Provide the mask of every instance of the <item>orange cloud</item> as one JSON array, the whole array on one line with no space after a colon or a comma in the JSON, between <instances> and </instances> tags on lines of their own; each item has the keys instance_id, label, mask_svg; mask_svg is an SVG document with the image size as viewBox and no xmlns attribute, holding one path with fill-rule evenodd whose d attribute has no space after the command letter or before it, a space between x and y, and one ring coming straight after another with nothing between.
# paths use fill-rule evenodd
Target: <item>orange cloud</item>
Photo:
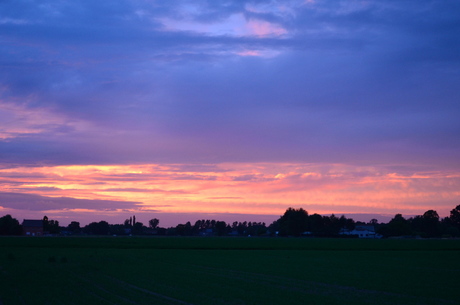
<instances>
[{"instance_id":1,"label":"orange cloud","mask_svg":"<svg viewBox=\"0 0 460 305\"><path fill-rule=\"evenodd\" d=\"M50 211L58 216L60 207L62 212L80 211L115 214L124 211L147 213L153 211L167 213L228 213L281 215L287 207L302 207L311 213L343 213L420 214L429 209L436 209L440 215L446 216L460 199L460 173L444 172L393 172L377 167L360 167L338 164L296 164L264 163L248 164L225 163L213 165L194 165L174 164L170 165L148 164L135 165L18 167L0 169L0 195L11 194L15 199L28 194L31 203L37 202L33 208L24 202L1 207L10 209Z\"/></svg>"}]
</instances>

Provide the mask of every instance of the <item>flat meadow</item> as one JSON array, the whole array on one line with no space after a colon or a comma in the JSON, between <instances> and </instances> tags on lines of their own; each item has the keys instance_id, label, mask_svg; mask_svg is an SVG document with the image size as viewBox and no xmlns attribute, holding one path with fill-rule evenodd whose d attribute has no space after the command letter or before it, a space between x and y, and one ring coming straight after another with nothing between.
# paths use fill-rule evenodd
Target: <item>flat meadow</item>
<instances>
[{"instance_id":1,"label":"flat meadow","mask_svg":"<svg viewBox=\"0 0 460 305\"><path fill-rule=\"evenodd\" d=\"M37 304L215 304L460 304L460 240L389 240L290 238L179 237L0 237L0 305Z\"/></svg>"}]
</instances>

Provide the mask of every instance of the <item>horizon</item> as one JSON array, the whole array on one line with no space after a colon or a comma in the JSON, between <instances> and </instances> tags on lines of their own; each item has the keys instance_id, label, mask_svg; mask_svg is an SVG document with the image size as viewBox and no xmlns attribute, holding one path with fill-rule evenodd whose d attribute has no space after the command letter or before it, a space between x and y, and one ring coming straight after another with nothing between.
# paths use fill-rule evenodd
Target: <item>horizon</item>
<instances>
[{"instance_id":1,"label":"horizon","mask_svg":"<svg viewBox=\"0 0 460 305\"><path fill-rule=\"evenodd\" d=\"M154 217L171 224L184 215L214 215L219 221L235 215L251 215L255 218L279 217L288 207L299 208L322 215L421 215L432 208L443 218L460 202L460 44L460 3L427 0L394 2L383 0L364 1L294 0L169 1L164 3L123 0L115 2L57 2L48 0L37 2L20 0L0 3L0 40L0 214L23 218L41 219L45 215L62 223L73 221L88 223L97 218L118 220L136 214L145 222Z\"/></svg>"},{"instance_id":2,"label":"horizon","mask_svg":"<svg viewBox=\"0 0 460 305\"><path fill-rule=\"evenodd\" d=\"M49 220L55 220L59 221L59 226L63 227L67 227L71 222L75 221L79 222L81 227L83 227L93 222L107 221L110 225L122 224L132 216L136 216L136 223L142 223L143 225L148 227L148 221L154 218L159 219L159 227L167 228L172 227L189 222L193 225L197 220L209 220L224 221L227 225L231 225L234 221L241 222L261 222L268 226L272 223L280 218L284 213L280 215L241 214L215 214L209 213L205 214L191 213L159 213L148 216L146 215L130 215L122 216L118 215L110 218L112 221L105 219L99 219L100 217L96 216L92 218L85 218L88 223L78 221L78 219L62 218L53 219L44 214L42 218L21 218L15 217L15 215L10 215L14 218L17 219L21 224L23 220L41 219L45 216L47 216ZM378 223L387 223L396 215L368 214L364 213L350 214L338 214L334 213L330 214L308 213L310 215L317 214L329 217L332 215L339 217L344 216L348 219L353 219L355 222L360 221L368 224L372 219L377 219ZM401 215L406 219L408 219L420 215ZM166 225L162 220L162 216L166 216ZM440 219L445 218L440 215Z\"/></svg>"}]
</instances>

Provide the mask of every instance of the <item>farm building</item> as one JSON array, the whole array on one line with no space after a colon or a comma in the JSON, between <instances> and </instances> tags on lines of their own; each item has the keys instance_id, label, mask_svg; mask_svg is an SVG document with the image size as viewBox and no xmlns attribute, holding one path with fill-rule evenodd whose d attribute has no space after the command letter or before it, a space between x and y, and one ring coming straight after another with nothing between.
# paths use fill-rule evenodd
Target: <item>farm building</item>
<instances>
[{"instance_id":1,"label":"farm building","mask_svg":"<svg viewBox=\"0 0 460 305\"><path fill-rule=\"evenodd\" d=\"M24 219L22 223L23 233L24 235L31 236L42 236L44 232L43 224L43 220L36 220Z\"/></svg>"},{"instance_id":2,"label":"farm building","mask_svg":"<svg viewBox=\"0 0 460 305\"><path fill-rule=\"evenodd\" d=\"M339 233L342 235L352 235L357 236L360 238L379 238L383 237L379 234L375 232L375 229L373 225L358 225L352 230L344 230Z\"/></svg>"}]
</instances>

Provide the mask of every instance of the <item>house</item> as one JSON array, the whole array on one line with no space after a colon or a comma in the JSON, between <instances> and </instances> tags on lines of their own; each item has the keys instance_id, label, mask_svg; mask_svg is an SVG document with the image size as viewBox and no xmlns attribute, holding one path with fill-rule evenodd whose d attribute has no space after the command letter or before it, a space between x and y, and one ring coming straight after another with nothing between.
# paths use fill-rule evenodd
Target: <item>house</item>
<instances>
[{"instance_id":1,"label":"house","mask_svg":"<svg viewBox=\"0 0 460 305\"><path fill-rule=\"evenodd\" d=\"M24 219L22 223L23 233L23 235L32 236L42 236L44 232L43 224L43 220L36 220Z\"/></svg>"},{"instance_id":2,"label":"house","mask_svg":"<svg viewBox=\"0 0 460 305\"><path fill-rule=\"evenodd\" d=\"M200 235L205 236L213 236L214 234L213 229L211 228L207 228L209 229L206 229L200 233Z\"/></svg>"},{"instance_id":3,"label":"house","mask_svg":"<svg viewBox=\"0 0 460 305\"><path fill-rule=\"evenodd\" d=\"M373 225L358 225L352 230L342 230L339 234L343 235L356 236L359 238L382 238L382 235L379 234L375 232L375 229Z\"/></svg>"}]
</instances>

